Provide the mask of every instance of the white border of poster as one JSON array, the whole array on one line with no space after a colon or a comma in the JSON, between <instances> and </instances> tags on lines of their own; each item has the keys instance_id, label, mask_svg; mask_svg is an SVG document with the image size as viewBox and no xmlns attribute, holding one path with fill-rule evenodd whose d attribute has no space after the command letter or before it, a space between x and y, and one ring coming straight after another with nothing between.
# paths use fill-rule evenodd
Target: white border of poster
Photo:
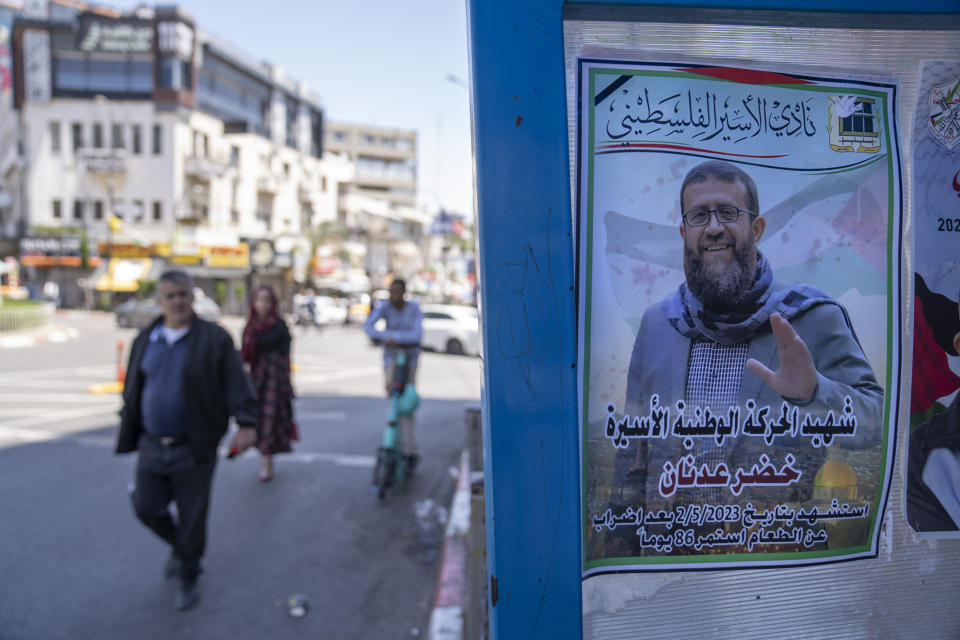
<instances>
[{"instance_id":1,"label":"white border of poster","mask_svg":"<svg viewBox=\"0 0 960 640\"><path fill-rule=\"evenodd\" d=\"M902 198L895 82L884 79L828 77L764 68L580 59L579 82L577 189L579 370L583 576L608 572L746 568L816 564L876 556L894 457L900 373L900 277ZM758 253L751 302L720 310L698 302L688 287L685 244L702 232L728 235L740 223L753 230ZM741 201L737 219L721 223L718 213L708 211L706 227L685 226L680 199L681 183L692 168L712 159L750 175L760 196L756 212ZM812 397L791 399L743 364L749 355L782 380L793 355L780 344L794 327L811 359L817 382ZM734 359L733 399L720 400L703 377L687 374L718 354ZM716 336L719 351L698 350Z\"/></svg>"}]
</instances>

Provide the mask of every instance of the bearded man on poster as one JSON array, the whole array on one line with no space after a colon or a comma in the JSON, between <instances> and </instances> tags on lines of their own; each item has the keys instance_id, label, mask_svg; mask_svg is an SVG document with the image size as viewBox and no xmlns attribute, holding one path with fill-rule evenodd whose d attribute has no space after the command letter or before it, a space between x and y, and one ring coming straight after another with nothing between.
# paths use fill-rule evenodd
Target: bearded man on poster
<instances>
[{"instance_id":1,"label":"bearded man on poster","mask_svg":"<svg viewBox=\"0 0 960 640\"><path fill-rule=\"evenodd\" d=\"M755 401L757 408L769 407L771 420L779 416L784 401L816 417L832 410L839 417L849 397L858 426L855 438L844 438L847 445L865 446L879 442L884 394L857 339L845 308L822 291L805 284L785 284L775 280L769 260L756 248L767 224L759 214L758 189L750 176L732 163L713 160L696 165L686 176L679 192L683 219L679 229L683 244L686 281L663 300L646 310L636 337L628 372L625 412L632 417L649 415L652 396L659 395L659 405L673 410L681 399L691 417L696 408L716 410L722 415L737 405L745 416L747 400ZM663 462L692 452L698 464L753 460L768 446L761 437L741 436L718 445L712 440L685 451L679 439L633 442L618 453L612 485L625 504L650 506L649 498L657 499L657 484ZM773 445L795 446L800 439L781 437ZM699 500L711 498L700 491ZM728 490L723 502L733 499Z\"/></svg>"}]
</instances>

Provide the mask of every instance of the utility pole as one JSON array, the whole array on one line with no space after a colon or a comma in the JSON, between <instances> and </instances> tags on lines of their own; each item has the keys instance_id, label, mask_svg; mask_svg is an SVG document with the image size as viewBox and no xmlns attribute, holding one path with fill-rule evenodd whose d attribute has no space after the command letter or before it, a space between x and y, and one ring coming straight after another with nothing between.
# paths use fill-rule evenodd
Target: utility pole
<instances>
[{"instance_id":1,"label":"utility pole","mask_svg":"<svg viewBox=\"0 0 960 640\"><path fill-rule=\"evenodd\" d=\"M113 118L108 98L102 94L97 94L93 99L107 114L107 128L105 132L105 138L109 151L107 166L107 179L106 183L107 193L107 210L106 214L107 226L107 249L105 258L107 262L106 272L109 291L110 309L114 307L114 284L112 259L113 255L113 237L115 224L114 199L115 188L114 175L116 159L116 148L113 136Z\"/></svg>"}]
</instances>

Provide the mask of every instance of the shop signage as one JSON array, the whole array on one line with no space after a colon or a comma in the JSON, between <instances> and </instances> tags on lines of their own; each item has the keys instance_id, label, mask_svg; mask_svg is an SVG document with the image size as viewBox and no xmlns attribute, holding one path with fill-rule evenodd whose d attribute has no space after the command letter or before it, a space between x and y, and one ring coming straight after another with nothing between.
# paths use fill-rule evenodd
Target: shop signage
<instances>
[{"instance_id":1,"label":"shop signage","mask_svg":"<svg viewBox=\"0 0 960 640\"><path fill-rule=\"evenodd\" d=\"M85 168L87 172L94 173L124 173L126 170L126 153L124 150L112 149L83 149L77 153L77 159L79 164Z\"/></svg>"},{"instance_id":2,"label":"shop signage","mask_svg":"<svg viewBox=\"0 0 960 640\"><path fill-rule=\"evenodd\" d=\"M272 243L268 240L258 240L253 243L250 255L250 262L254 267L263 268L269 266L273 263L275 254Z\"/></svg>"},{"instance_id":3,"label":"shop signage","mask_svg":"<svg viewBox=\"0 0 960 640\"><path fill-rule=\"evenodd\" d=\"M234 246L212 246L206 247L206 265L210 267L237 268L241 268L248 267L250 263L250 252L248 244L241 242Z\"/></svg>"},{"instance_id":4,"label":"shop signage","mask_svg":"<svg viewBox=\"0 0 960 640\"><path fill-rule=\"evenodd\" d=\"M148 258L156 254L154 245L140 245L132 243L100 243L99 248L101 255L113 258Z\"/></svg>"},{"instance_id":5,"label":"shop signage","mask_svg":"<svg viewBox=\"0 0 960 640\"><path fill-rule=\"evenodd\" d=\"M152 53L154 30L152 24L148 22L124 20L110 20L85 16L82 22L78 36L78 48L85 52L138 53Z\"/></svg>"},{"instance_id":6,"label":"shop signage","mask_svg":"<svg viewBox=\"0 0 960 640\"><path fill-rule=\"evenodd\" d=\"M81 266L81 238L72 236L62 237L25 237L20 240L20 263L25 266L68 266L77 267Z\"/></svg>"}]
</instances>

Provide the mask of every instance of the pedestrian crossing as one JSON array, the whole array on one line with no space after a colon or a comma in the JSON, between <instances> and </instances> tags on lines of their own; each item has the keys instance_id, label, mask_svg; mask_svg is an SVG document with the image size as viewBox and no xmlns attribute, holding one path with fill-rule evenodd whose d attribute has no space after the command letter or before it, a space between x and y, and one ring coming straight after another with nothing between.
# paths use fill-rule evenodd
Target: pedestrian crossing
<instances>
[{"instance_id":1,"label":"pedestrian crossing","mask_svg":"<svg viewBox=\"0 0 960 640\"><path fill-rule=\"evenodd\" d=\"M117 425L120 400L118 395L95 395L88 392L92 385L115 379L116 371L113 365L105 364L0 372L0 448L22 444L54 440L101 427Z\"/></svg>"},{"instance_id":2,"label":"pedestrian crossing","mask_svg":"<svg viewBox=\"0 0 960 640\"><path fill-rule=\"evenodd\" d=\"M101 428L115 428L119 422L118 413L122 405L120 394L91 394L91 387L116 380L115 365L105 364L0 372L0 448L67 438L82 440L88 444L110 445L107 438L90 436L88 432ZM368 395L379 392L381 368L367 357L365 362L308 353L296 355L292 380L297 396L303 396L316 393L335 393L339 395ZM323 411L315 419L343 421L346 415L330 415Z\"/></svg>"},{"instance_id":3,"label":"pedestrian crossing","mask_svg":"<svg viewBox=\"0 0 960 640\"><path fill-rule=\"evenodd\" d=\"M335 359L330 356L306 352L308 353L294 353L292 358L293 372L292 381L295 391L299 395L317 392L335 392L342 395L368 395L379 391L379 379L384 374L376 358L365 358L361 361L353 360L342 357ZM369 384L362 379L370 378Z\"/></svg>"}]
</instances>

